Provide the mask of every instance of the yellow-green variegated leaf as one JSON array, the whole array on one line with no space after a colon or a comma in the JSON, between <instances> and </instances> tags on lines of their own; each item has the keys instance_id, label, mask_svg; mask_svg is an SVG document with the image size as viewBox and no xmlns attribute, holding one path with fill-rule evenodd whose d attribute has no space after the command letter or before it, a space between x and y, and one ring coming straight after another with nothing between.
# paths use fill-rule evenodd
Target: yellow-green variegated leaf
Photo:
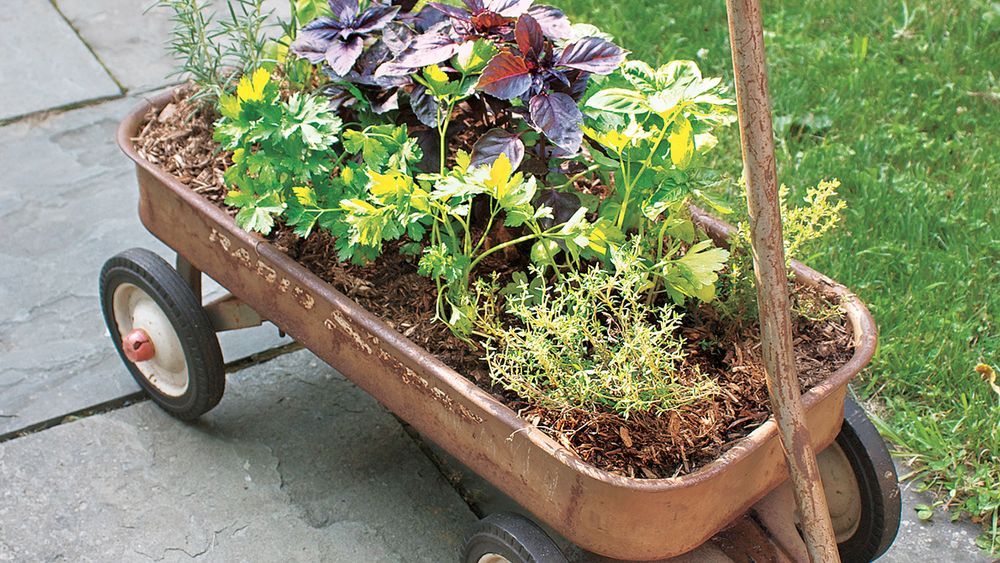
<instances>
[{"instance_id":1,"label":"yellow-green variegated leaf","mask_svg":"<svg viewBox=\"0 0 1000 563\"><path fill-rule=\"evenodd\" d=\"M599 91L595 94L586 102L586 106L599 110L615 113L632 114L641 113L648 110L648 106L645 97L639 92L622 88L610 88Z\"/></svg>"},{"instance_id":2,"label":"yellow-green variegated leaf","mask_svg":"<svg viewBox=\"0 0 1000 563\"><path fill-rule=\"evenodd\" d=\"M240 118L241 108L242 108L240 100L236 96L228 95L222 95L219 99L219 110L222 115L228 119L237 120Z\"/></svg>"},{"instance_id":3,"label":"yellow-green variegated leaf","mask_svg":"<svg viewBox=\"0 0 1000 563\"><path fill-rule=\"evenodd\" d=\"M296 198L302 206L316 207L317 205L316 193L311 187L293 187L292 189Z\"/></svg>"},{"instance_id":4,"label":"yellow-green variegated leaf","mask_svg":"<svg viewBox=\"0 0 1000 563\"><path fill-rule=\"evenodd\" d=\"M694 141L692 125L688 119L682 117L674 122L668 139L670 146L670 153L672 162L678 169L685 169L690 163L694 153Z\"/></svg>"}]
</instances>

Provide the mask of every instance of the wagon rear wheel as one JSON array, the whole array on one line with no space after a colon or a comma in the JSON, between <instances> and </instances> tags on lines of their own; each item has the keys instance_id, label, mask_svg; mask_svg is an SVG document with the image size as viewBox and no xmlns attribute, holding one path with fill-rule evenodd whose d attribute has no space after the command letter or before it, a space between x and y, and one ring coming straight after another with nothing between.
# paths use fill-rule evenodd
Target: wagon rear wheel
<instances>
[{"instance_id":1,"label":"wagon rear wheel","mask_svg":"<svg viewBox=\"0 0 1000 563\"><path fill-rule=\"evenodd\" d=\"M886 552L896 537L901 513L901 499L894 464L883 440L861 407L849 397L845 402L844 424L834 443L817 456L840 554L842 561L872 561Z\"/></svg>"},{"instance_id":2,"label":"wagon rear wheel","mask_svg":"<svg viewBox=\"0 0 1000 563\"><path fill-rule=\"evenodd\" d=\"M531 520L515 514L497 513L488 516L477 523L476 528L466 541L461 560L464 563L566 563L567 559L548 535Z\"/></svg>"},{"instance_id":3,"label":"wagon rear wheel","mask_svg":"<svg viewBox=\"0 0 1000 563\"><path fill-rule=\"evenodd\" d=\"M175 417L185 420L194 419L216 406L224 393L225 375L222 355L214 329L197 296L175 269L153 252L137 248L120 253L106 262L101 272L100 289L102 308L109 332L118 352L135 380L159 406Z\"/></svg>"}]
</instances>

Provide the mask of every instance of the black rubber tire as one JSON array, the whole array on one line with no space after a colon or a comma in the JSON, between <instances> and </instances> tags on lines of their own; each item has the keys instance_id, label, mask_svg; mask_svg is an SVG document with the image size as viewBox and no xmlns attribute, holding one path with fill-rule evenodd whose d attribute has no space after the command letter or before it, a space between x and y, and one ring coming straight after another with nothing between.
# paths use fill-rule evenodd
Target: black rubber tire
<instances>
[{"instance_id":1,"label":"black rubber tire","mask_svg":"<svg viewBox=\"0 0 1000 563\"><path fill-rule=\"evenodd\" d=\"M862 505L861 520L853 536L838 544L841 560L846 563L869 562L884 554L891 545L897 535L901 514L901 498L896 470L889 452L883 440L863 409L849 396L845 401L844 422L836 441L850 463L859 486Z\"/></svg>"},{"instance_id":2,"label":"black rubber tire","mask_svg":"<svg viewBox=\"0 0 1000 563\"><path fill-rule=\"evenodd\" d=\"M215 407L222 398L225 388L225 371L222 355L216 334L199 298L172 266L155 253L141 248L133 248L114 256L105 263L100 276L100 292L102 309L109 333L120 356L135 380L160 407L178 419L193 420ZM125 355L113 309L113 297L116 289L123 283L131 283L146 292L162 310L180 339L188 369L189 383L186 391L178 397L172 397L157 390Z\"/></svg>"},{"instance_id":3,"label":"black rubber tire","mask_svg":"<svg viewBox=\"0 0 1000 563\"><path fill-rule=\"evenodd\" d=\"M500 555L512 563L566 563L567 559L548 535L537 525L529 519L519 515L507 513L498 513L487 516L478 522L475 529L465 542L461 559L462 563L478 563L483 556L491 554Z\"/></svg>"}]
</instances>

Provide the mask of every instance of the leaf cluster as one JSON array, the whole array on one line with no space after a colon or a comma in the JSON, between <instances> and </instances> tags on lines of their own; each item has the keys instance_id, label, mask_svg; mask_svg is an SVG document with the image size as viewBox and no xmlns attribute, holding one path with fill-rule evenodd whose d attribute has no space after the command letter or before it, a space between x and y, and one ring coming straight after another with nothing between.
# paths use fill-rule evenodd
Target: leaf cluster
<instances>
[{"instance_id":1,"label":"leaf cluster","mask_svg":"<svg viewBox=\"0 0 1000 563\"><path fill-rule=\"evenodd\" d=\"M838 198L839 179L821 181L817 186L807 188L801 203L795 206L790 203L790 191L784 184L779 187L779 202L782 218L786 266L790 266L791 259L809 260L818 249L817 243L840 224L846 203ZM754 282L750 228L747 221L739 222L737 233L729 241L734 253L724 277L726 289L718 306L723 315L735 320L757 319L757 304ZM792 304L798 313L808 318L819 319L839 315L840 307L808 299L801 299Z\"/></svg>"},{"instance_id":2,"label":"leaf cluster","mask_svg":"<svg viewBox=\"0 0 1000 563\"><path fill-rule=\"evenodd\" d=\"M222 96L219 100L219 110L222 116L216 124L214 137L224 149L233 151L233 164L225 171L225 181L234 188L226 196L226 203L240 209L235 219L242 228L267 234L273 227L276 216L284 212L296 189L316 185L323 185L335 166L333 146L338 143L342 123L339 117L328 109L325 98L296 93L285 100L281 100L279 88L266 70L259 69L250 75L243 75L235 94Z\"/></svg>"}]
</instances>

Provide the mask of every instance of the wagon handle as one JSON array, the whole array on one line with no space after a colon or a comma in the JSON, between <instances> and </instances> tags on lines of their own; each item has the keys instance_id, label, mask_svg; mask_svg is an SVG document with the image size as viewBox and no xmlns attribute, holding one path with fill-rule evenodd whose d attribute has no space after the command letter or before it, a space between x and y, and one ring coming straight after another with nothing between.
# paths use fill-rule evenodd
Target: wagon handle
<instances>
[{"instance_id":1,"label":"wagon handle","mask_svg":"<svg viewBox=\"0 0 1000 563\"><path fill-rule=\"evenodd\" d=\"M775 164L773 134L763 38L762 15L759 0L726 0L732 50L737 102L751 232L751 240L762 341L762 350L769 394L789 470L809 555L814 562L840 562L838 552L820 474L811 442L799 388L792 340L787 277Z\"/></svg>"}]
</instances>

